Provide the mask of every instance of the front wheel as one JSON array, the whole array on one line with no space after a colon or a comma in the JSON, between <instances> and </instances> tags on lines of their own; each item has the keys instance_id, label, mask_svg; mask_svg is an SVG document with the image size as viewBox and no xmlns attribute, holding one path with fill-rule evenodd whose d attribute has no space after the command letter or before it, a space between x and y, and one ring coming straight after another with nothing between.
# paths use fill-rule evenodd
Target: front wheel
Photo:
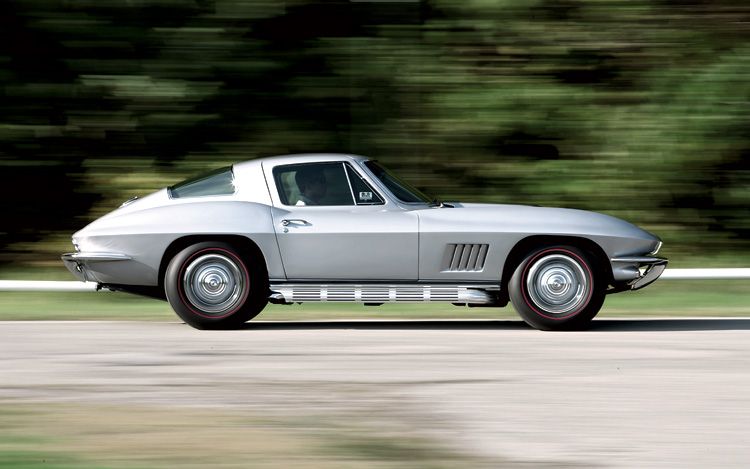
<instances>
[{"instance_id":1,"label":"front wheel","mask_svg":"<svg viewBox=\"0 0 750 469\"><path fill-rule=\"evenodd\" d=\"M236 328L260 313L267 303L267 281L264 277L264 269L260 269L250 258L241 255L239 251L229 244L220 242L201 242L185 248L171 260L166 270L164 282L167 299L178 316L188 324L199 329L225 329Z\"/></svg>"},{"instance_id":2,"label":"front wheel","mask_svg":"<svg viewBox=\"0 0 750 469\"><path fill-rule=\"evenodd\" d=\"M558 246L539 249L529 254L516 269L508 285L511 302L523 320L533 327L543 330L565 330L585 328L601 309L605 297L606 283L593 262L593 256L571 246Z\"/></svg>"}]
</instances>

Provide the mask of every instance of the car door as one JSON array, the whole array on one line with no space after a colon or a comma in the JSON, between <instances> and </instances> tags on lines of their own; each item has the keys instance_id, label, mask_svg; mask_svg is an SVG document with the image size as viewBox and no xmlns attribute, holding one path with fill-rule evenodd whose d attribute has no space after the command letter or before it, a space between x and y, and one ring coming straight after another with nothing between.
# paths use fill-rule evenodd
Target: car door
<instances>
[{"instance_id":1,"label":"car door","mask_svg":"<svg viewBox=\"0 0 750 469\"><path fill-rule=\"evenodd\" d=\"M418 218L416 214L400 207L379 194L361 173L347 161L264 163L264 170L274 203L273 220L285 273L288 280L393 281L416 281L418 277Z\"/></svg>"}]
</instances>

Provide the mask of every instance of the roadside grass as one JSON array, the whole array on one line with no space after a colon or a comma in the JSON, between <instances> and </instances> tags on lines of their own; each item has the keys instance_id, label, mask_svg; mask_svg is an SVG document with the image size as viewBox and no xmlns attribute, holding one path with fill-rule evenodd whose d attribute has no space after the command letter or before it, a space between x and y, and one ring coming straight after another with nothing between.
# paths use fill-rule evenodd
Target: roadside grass
<instances>
[{"instance_id":1,"label":"roadside grass","mask_svg":"<svg viewBox=\"0 0 750 469\"><path fill-rule=\"evenodd\" d=\"M0 468L29 469L45 468L70 469L220 468L276 468L293 467L302 469L375 468L402 468L444 469L459 467L509 467L519 463L498 459L482 459L447 448L441 442L415 435L410 425L395 420L387 425L367 423L364 417L355 415L293 416L265 416L261 418L245 409L207 409L126 405L24 404L6 403L0 406Z\"/></svg>"},{"instance_id":2,"label":"roadside grass","mask_svg":"<svg viewBox=\"0 0 750 469\"><path fill-rule=\"evenodd\" d=\"M750 282L746 280L661 280L641 290L618 293L607 297L601 315L608 316L715 316L750 317Z\"/></svg>"},{"instance_id":3,"label":"roadside grass","mask_svg":"<svg viewBox=\"0 0 750 469\"><path fill-rule=\"evenodd\" d=\"M701 316L750 316L750 284L743 280L721 281L682 281L662 280L640 291L619 293L608 297L599 317L632 316L671 316L678 317ZM123 293L103 292L61 293L45 292L0 292L0 320L138 320L175 321L176 317L166 302ZM403 305L387 304L377 307L348 303L307 303L303 305L270 305L255 319L286 321L347 319L508 319L517 317L512 307L500 308L480 308L459 307L441 303Z\"/></svg>"}]
</instances>

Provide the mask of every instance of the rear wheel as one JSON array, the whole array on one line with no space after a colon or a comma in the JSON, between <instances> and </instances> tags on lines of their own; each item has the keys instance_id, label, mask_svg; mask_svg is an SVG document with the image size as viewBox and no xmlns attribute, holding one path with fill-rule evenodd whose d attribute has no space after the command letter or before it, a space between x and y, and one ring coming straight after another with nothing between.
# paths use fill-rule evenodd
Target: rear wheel
<instances>
[{"instance_id":1,"label":"rear wheel","mask_svg":"<svg viewBox=\"0 0 750 469\"><path fill-rule=\"evenodd\" d=\"M164 282L167 299L178 316L188 324L199 329L220 329L237 328L260 313L267 303L267 280L262 260L253 259L227 243L217 242L201 242L185 248L171 260L166 270Z\"/></svg>"},{"instance_id":2,"label":"rear wheel","mask_svg":"<svg viewBox=\"0 0 750 469\"><path fill-rule=\"evenodd\" d=\"M605 296L606 282L596 267L593 256L573 246L557 246L538 249L529 254L516 269L508 285L511 302L519 314L529 325L542 330L565 330L585 328L601 309Z\"/></svg>"}]
</instances>

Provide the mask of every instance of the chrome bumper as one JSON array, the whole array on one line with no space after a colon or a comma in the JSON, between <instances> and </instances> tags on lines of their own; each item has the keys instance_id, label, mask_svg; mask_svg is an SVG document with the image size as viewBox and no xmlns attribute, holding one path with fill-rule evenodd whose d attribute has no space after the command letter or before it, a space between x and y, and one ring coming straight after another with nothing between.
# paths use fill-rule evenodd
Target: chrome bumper
<instances>
[{"instance_id":1,"label":"chrome bumper","mask_svg":"<svg viewBox=\"0 0 750 469\"><path fill-rule=\"evenodd\" d=\"M90 252L78 252L74 253L64 253L61 257L66 268L81 281L99 281L87 272L87 267L88 263L103 262L122 261L131 259L131 257L124 254L118 253Z\"/></svg>"},{"instance_id":2,"label":"chrome bumper","mask_svg":"<svg viewBox=\"0 0 750 469\"><path fill-rule=\"evenodd\" d=\"M658 279L667 267L668 259L649 257L623 257L621 258L614 258L610 260L613 264L626 264L638 267L638 277L627 282L627 289L636 290L646 287ZM641 272L640 268L646 266L645 270Z\"/></svg>"}]
</instances>

